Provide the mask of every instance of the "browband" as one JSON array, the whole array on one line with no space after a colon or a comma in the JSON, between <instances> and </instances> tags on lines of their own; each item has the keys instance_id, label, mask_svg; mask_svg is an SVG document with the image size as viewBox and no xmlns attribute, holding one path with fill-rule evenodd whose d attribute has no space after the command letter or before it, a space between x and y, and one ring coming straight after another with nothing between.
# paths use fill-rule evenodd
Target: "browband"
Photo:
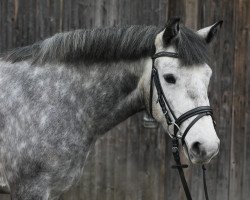
<instances>
[{"instance_id":1,"label":"browband","mask_svg":"<svg viewBox=\"0 0 250 200\"><path fill-rule=\"evenodd\" d=\"M159 57L168 57L179 58L179 54L178 53L170 52L159 52L155 54L152 56L152 58L153 60Z\"/></svg>"}]
</instances>

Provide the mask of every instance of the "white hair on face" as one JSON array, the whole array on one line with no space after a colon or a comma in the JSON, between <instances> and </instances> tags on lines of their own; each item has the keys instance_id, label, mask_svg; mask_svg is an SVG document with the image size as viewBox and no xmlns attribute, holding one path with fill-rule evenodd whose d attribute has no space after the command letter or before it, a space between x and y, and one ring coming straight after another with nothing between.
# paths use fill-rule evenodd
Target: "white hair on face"
<instances>
[{"instance_id":1,"label":"white hair on face","mask_svg":"<svg viewBox=\"0 0 250 200\"><path fill-rule=\"evenodd\" d=\"M161 57L156 59L154 64L158 71L161 84L165 95L171 108L174 112L177 118L186 112L194 108L201 106L209 106L209 100L207 94L208 86L212 72L211 68L204 62L197 63L195 62L191 65L184 65L182 59L180 59L169 57ZM214 128L212 120L210 116L206 116L199 120L189 131L185 139L189 157L193 163L208 162L218 153L219 141ZM167 124L159 104L153 103L153 115L163 126L166 131L173 134L173 127ZM165 51L166 52L174 52L179 53L174 44L166 46L162 40L163 32L162 32L157 35L155 42L157 52ZM192 152L194 142L201 144L207 156L201 157L194 156ZM184 121L180 128L182 134L196 116ZM167 83L163 76L170 74L174 76L176 80L175 84ZM157 98L156 88L154 88L153 102L155 102Z\"/></svg>"}]
</instances>

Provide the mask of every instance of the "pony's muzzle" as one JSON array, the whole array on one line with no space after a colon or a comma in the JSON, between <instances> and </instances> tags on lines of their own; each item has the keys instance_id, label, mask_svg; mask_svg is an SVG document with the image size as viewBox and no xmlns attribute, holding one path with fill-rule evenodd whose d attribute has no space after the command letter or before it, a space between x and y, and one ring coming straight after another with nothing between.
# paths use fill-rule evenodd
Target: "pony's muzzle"
<instances>
[{"instance_id":1,"label":"pony's muzzle","mask_svg":"<svg viewBox=\"0 0 250 200\"><path fill-rule=\"evenodd\" d=\"M190 158L193 163L199 163L204 164L210 162L212 158L213 158L218 154L220 145L220 141L218 140L219 141L215 141L212 143L204 143L197 141L196 141L191 144L190 151Z\"/></svg>"}]
</instances>

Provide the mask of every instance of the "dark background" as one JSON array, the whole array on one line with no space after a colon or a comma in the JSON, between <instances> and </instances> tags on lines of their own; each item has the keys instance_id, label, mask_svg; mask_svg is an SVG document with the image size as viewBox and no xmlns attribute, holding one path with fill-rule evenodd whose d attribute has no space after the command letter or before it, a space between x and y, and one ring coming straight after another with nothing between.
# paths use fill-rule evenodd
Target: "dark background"
<instances>
[{"instance_id":1,"label":"dark background","mask_svg":"<svg viewBox=\"0 0 250 200\"><path fill-rule=\"evenodd\" d=\"M211 46L211 50L214 60L212 67L213 71L209 94L217 121L217 130L221 143L220 154L207 167L208 185L209 195L212 200L243 200L250 199L250 92L250 0L244 0L128 0L0 0L0 53L15 47L31 44L52 35L57 32L85 28L131 24L150 24L162 26L170 16L180 16L184 24L194 29L210 25L222 19L224 23L218 37ZM169 138L165 136L161 128L155 129L145 129L142 124L143 113L139 113L120 124L100 139L88 159L82 179L77 187L72 188L62 199L67 200L162 200L185 199L177 172L170 168L173 161L171 154L171 144ZM189 185L194 199L204 200L201 169L192 165L189 169L185 170ZM9 196L0 196L0 199L9 199Z\"/></svg>"}]
</instances>

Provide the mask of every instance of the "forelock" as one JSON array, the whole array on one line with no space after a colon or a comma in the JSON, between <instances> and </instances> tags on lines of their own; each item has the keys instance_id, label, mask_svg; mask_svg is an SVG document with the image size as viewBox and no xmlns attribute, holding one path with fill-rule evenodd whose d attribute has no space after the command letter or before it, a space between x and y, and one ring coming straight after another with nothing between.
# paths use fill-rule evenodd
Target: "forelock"
<instances>
[{"instance_id":1,"label":"forelock","mask_svg":"<svg viewBox=\"0 0 250 200\"><path fill-rule=\"evenodd\" d=\"M196 33L186 27L182 25L180 25L180 30L177 36L173 39L171 43L174 47L179 55L182 65L186 65L185 66L197 64L209 63L210 59L209 52L205 40L202 38Z\"/></svg>"}]
</instances>

